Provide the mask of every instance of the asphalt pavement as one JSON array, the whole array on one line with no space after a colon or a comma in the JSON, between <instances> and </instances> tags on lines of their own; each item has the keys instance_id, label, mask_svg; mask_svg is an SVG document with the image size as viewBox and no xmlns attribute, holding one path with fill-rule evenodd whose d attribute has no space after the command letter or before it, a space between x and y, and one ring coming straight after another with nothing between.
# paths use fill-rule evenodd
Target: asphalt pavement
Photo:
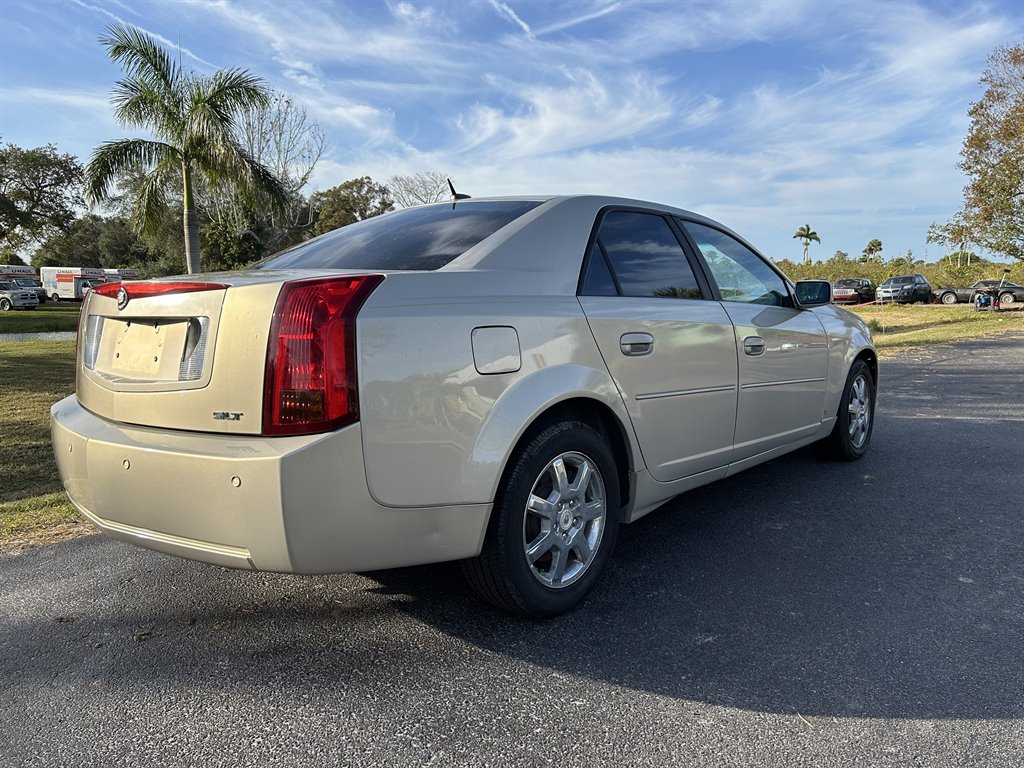
<instances>
[{"instance_id":1,"label":"asphalt pavement","mask_svg":"<svg viewBox=\"0 0 1024 768\"><path fill-rule=\"evenodd\" d=\"M477 766L1021 766L1024 739L1024 334L948 346L882 363L880 403L871 452L856 464L821 461L809 448L680 497L621 532L610 570L591 598L571 615L540 623L507 618L471 598L453 564L316 578L232 571L171 558L94 535L0 559L0 766L397 766L412 765Z\"/></svg>"}]
</instances>

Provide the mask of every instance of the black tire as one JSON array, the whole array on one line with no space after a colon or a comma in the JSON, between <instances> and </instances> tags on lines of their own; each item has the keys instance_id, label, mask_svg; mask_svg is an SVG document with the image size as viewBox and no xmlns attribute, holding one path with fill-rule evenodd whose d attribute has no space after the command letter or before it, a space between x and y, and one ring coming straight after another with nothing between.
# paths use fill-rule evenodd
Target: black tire
<instances>
[{"instance_id":1,"label":"black tire","mask_svg":"<svg viewBox=\"0 0 1024 768\"><path fill-rule=\"evenodd\" d=\"M51 299L56 303L60 301L60 297L59 294L55 293L51 295Z\"/></svg>"},{"instance_id":2,"label":"black tire","mask_svg":"<svg viewBox=\"0 0 1024 768\"><path fill-rule=\"evenodd\" d=\"M945 305L952 305L957 303L958 301L956 294L951 292L947 292L942 294L940 298L941 303Z\"/></svg>"},{"instance_id":3,"label":"black tire","mask_svg":"<svg viewBox=\"0 0 1024 768\"><path fill-rule=\"evenodd\" d=\"M573 609L598 582L614 547L619 522L620 492L617 468L606 439L588 423L565 420L543 428L528 440L511 460L498 491L481 554L477 557L463 562L463 571L472 589L487 602L510 613L533 618L552 617ZM583 464L570 466L572 461L592 462L594 470L578 504L579 517L570 509L561 510L557 518L583 521L563 529L553 522L550 531L530 528L540 524L540 516L527 510L527 504L535 489L542 489L549 469L555 460L563 457L564 472L569 484L579 480ZM546 557L551 574L559 570L556 549L565 552L564 563L580 569L562 584L542 584ZM599 526L584 520L583 507L591 507L597 498L598 483L603 494L604 512ZM593 539L597 535L589 561L584 564L574 542ZM528 540L548 544L537 548L545 552L531 565L527 558ZM553 487L551 494L542 498L550 499L558 495Z\"/></svg>"},{"instance_id":4,"label":"black tire","mask_svg":"<svg viewBox=\"0 0 1024 768\"><path fill-rule=\"evenodd\" d=\"M860 459L869 449L874 422L876 386L869 366L862 360L857 360L850 369L840 402L835 425L830 435L821 441L821 446L829 457L837 460L850 461ZM863 429L851 424L851 405L861 396L857 394L859 381L863 381L865 391L868 398L866 412L866 424Z\"/></svg>"},{"instance_id":5,"label":"black tire","mask_svg":"<svg viewBox=\"0 0 1024 768\"><path fill-rule=\"evenodd\" d=\"M1005 292L1001 294L1000 293L999 298L1000 304L1012 304L1016 301L1014 294L1010 292Z\"/></svg>"},{"instance_id":6,"label":"black tire","mask_svg":"<svg viewBox=\"0 0 1024 768\"><path fill-rule=\"evenodd\" d=\"M10 301L6 298L2 298L0 301L0 311L7 311L11 310L12 306Z\"/></svg>"}]
</instances>

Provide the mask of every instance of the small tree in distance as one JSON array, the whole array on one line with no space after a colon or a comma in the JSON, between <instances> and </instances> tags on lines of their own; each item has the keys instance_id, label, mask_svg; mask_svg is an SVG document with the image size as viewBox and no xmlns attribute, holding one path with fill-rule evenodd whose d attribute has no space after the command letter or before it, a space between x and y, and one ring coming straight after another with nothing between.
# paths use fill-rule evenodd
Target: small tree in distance
<instances>
[{"instance_id":1,"label":"small tree in distance","mask_svg":"<svg viewBox=\"0 0 1024 768\"><path fill-rule=\"evenodd\" d=\"M343 183L335 187L313 194L310 198L310 204L317 213L313 232L317 235L393 210L394 206L388 188L375 182L367 175Z\"/></svg>"},{"instance_id":2,"label":"small tree in distance","mask_svg":"<svg viewBox=\"0 0 1024 768\"><path fill-rule=\"evenodd\" d=\"M433 171L429 171L406 175L398 175L391 177L387 184L388 189L394 201L398 206L403 208L444 201L450 197L446 174Z\"/></svg>"},{"instance_id":3,"label":"small tree in distance","mask_svg":"<svg viewBox=\"0 0 1024 768\"><path fill-rule=\"evenodd\" d=\"M809 224L805 224L794 233L793 238L800 239L803 245L803 259L805 263L809 261L809 246L812 241L820 244L821 240L818 234L810 228Z\"/></svg>"}]
</instances>

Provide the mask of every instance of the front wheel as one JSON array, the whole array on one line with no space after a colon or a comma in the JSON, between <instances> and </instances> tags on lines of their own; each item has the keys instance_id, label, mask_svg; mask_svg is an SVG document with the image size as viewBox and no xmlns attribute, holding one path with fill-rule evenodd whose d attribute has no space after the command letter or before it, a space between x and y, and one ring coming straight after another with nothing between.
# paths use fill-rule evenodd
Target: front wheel
<instances>
[{"instance_id":1,"label":"front wheel","mask_svg":"<svg viewBox=\"0 0 1024 768\"><path fill-rule=\"evenodd\" d=\"M590 425L576 420L552 424L533 436L512 460L498 492L481 555L463 563L463 570L474 591L496 607L520 615L537 618L556 616L575 607L597 583L614 547L619 519L619 482L614 459L605 438Z\"/></svg>"},{"instance_id":2,"label":"front wheel","mask_svg":"<svg viewBox=\"0 0 1024 768\"><path fill-rule=\"evenodd\" d=\"M857 360L851 368L843 392L835 425L829 436L822 441L823 446L828 454L839 460L852 461L861 458L867 451L872 433L874 417L875 385L871 370L863 360Z\"/></svg>"},{"instance_id":3,"label":"front wheel","mask_svg":"<svg viewBox=\"0 0 1024 768\"><path fill-rule=\"evenodd\" d=\"M7 311L11 310L12 306L11 302L6 298L2 298L0 301L0 311Z\"/></svg>"},{"instance_id":4,"label":"front wheel","mask_svg":"<svg viewBox=\"0 0 1024 768\"><path fill-rule=\"evenodd\" d=\"M1015 298L1014 294L1009 292L1004 293L1000 294L999 299L1001 305L1007 305L1015 303Z\"/></svg>"},{"instance_id":5,"label":"front wheel","mask_svg":"<svg viewBox=\"0 0 1024 768\"><path fill-rule=\"evenodd\" d=\"M51 295L51 299L56 303L60 301L60 297L58 293L55 293Z\"/></svg>"},{"instance_id":6,"label":"front wheel","mask_svg":"<svg viewBox=\"0 0 1024 768\"><path fill-rule=\"evenodd\" d=\"M944 293L941 297L941 303L945 305L952 305L957 303L957 297L955 293Z\"/></svg>"}]
</instances>

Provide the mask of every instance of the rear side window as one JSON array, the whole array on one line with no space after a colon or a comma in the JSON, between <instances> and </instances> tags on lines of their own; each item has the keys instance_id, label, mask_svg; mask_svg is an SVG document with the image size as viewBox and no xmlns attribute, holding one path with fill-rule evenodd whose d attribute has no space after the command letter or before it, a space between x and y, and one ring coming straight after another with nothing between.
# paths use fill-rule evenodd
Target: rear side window
<instances>
[{"instance_id":1,"label":"rear side window","mask_svg":"<svg viewBox=\"0 0 1024 768\"><path fill-rule=\"evenodd\" d=\"M454 205L445 204L405 209L361 221L338 229L303 243L254 265L258 269L357 269L380 270L435 270L444 266L508 224L539 205L541 201L493 201L483 202L461 201Z\"/></svg>"},{"instance_id":2,"label":"rear side window","mask_svg":"<svg viewBox=\"0 0 1024 768\"><path fill-rule=\"evenodd\" d=\"M701 299L700 288L678 240L666 220L659 215L626 211L614 211L607 214L602 221L595 250L582 289L591 295L611 295L605 292L589 293L592 286L607 290L607 279L600 273L607 272L609 263L623 296ZM602 248L607 257L607 264L601 257Z\"/></svg>"}]
</instances>

